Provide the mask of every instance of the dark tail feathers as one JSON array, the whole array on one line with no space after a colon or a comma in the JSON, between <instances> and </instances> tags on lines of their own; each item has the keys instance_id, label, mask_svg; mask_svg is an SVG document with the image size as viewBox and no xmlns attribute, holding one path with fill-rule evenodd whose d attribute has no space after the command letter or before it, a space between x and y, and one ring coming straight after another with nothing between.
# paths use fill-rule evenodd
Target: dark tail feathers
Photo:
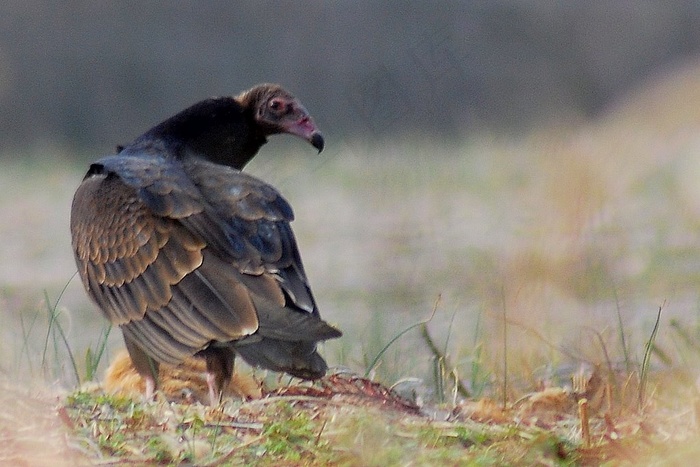
<instances>
[{"instance_id":1,"label":"dark tail feathers","mask_svg":"<svg viewBox=\"0 0 700 467\"><path fill-rule=\"evenodd\" d=\"M242 342L233 342L236 352L250 365L264 368L275 371L288 373L293 376L303 379L311 380L323 377L327 369L327 365L323 358L316 352L316 342L302 341L292 342L263 337L260 341L248 343Z\"/></svg>"}]
</instances>

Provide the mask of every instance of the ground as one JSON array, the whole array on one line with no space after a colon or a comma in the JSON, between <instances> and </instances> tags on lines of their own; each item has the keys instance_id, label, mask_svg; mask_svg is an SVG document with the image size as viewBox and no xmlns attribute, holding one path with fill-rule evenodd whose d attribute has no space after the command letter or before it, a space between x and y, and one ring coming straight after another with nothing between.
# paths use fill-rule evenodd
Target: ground
<instances>
[{"instance_id":1,"label":"ground","mask_svg":"<svg viewBox=\"0 0 700 467\"><path fill-rule=\"evenodd\" d=\"M254 399L226 398L219 407L209 407L197 402L172 401L161 392L154 401L144 402L142 398L106 394L94 383L51 402L28 396L23 390L6 387L24 416L29 415L27 401L31 406L31 417L11 421L20 428L12 434L3 429L0 460L15 465L61 465L50 460L59 459L70 465L254 465L537 465L664 465L668 462L691 462L698 454L695 407L671 410L649 400L642 410L630 410L610 400L587 401L584 394L561 388L548 388L530 394L504 408L500 402L485 398L475 401L464 400L454 405L423 405L401 398L388 388L362 377L345 373L330 375L315 384L292 384L281 386Z\"/></svg>"}]
</instances>

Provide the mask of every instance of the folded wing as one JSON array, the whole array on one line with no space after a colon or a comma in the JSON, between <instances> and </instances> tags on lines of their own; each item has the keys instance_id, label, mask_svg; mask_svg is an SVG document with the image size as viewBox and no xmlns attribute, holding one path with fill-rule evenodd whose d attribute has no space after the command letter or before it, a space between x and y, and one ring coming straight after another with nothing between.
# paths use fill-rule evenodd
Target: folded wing
<instances>
[{"instance_id":1,"label":"folded wing","mask_svg":"<svg viewBox=\"0 0 700 467\"><path fill-rule=\"evenodd\" d=\"M317 367L315 341L339 336L340 332L321 320L306 278L290 224L293 214L287 202L269 185L233 169L191 158L184 162L136 154L107 157L94 164L75 195L71 220L74 249L80 274L88 292L111 322L121 326L128 344L133 343L158 362L177 363L215 343L238 341L247 347L240 353L251 363L285 371L282 364L266 364L266 357L256 361L254 346L263 346L269 355L296 353L315 356L306 359ZM286 344L303 341L309 344Z\"/></svg>"}]
</instances>

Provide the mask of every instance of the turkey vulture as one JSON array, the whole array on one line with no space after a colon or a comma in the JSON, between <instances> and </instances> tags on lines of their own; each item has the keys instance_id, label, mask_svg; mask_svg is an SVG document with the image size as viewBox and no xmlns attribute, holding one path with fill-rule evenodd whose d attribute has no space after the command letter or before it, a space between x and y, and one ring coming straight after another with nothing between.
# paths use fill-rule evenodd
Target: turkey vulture
<instances>
[{"instance_id":1,"label":"turkey vulture","mask_svg":"<svg viewBox=\"0 0 700 467\"><path fill-rule=\"evenodd\" d=\"M235 97L212 98L199 102L164 121L118 150L118 154L103 158L92 164L74 196L71 215L72 244L79 274L89 296L113 324L120 326L128 352L137 370L146 380L146 396L150 398L156 388L158 363L179 364L192 355L205 358L211 403L219 401L220 392L232 377L235 352L250 364L306 379L322 378L327 369L326 363L316 350L317 342L341 336L341 332L321 319L306 276L290 223L294 218L290 205L273 187L241 171L272 134L288 133L305 139L320 152L325 143L314 122L299 100L277 85L259 85Z\"/></svg>"}]
</instances>

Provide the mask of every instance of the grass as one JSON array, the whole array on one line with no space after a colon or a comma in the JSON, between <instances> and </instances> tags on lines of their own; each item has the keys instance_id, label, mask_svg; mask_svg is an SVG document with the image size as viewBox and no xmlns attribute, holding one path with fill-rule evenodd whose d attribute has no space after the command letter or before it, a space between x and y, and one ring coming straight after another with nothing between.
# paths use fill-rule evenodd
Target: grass
<instances>
[{"instance_id":1,"label":"grass","mask_svg":"<svg viewBox=\"0 0 700 467\"><path fill-rule=\"evenodd\" d=\"M336 378L337 386L329 393L317 386L313 396L309 396L310 387L289 387L264 399L249 401L233 400L214 410L198 404L173 404L160 399L147 404L94 391L73 393L64 401L63 409L77 443L76 448L102 464L158 462L168 464L187 462L200 465L395 465L597 465L605 461L611 465L658 463L670 454L687 461L697 454L696 438L689 415L648 409L643 413L602 413L593 408L589 419L590 441L586 442L581 432L581 419L574 399L563 391L543 391L503 409L495 402L485 399L457 404L445 420L432 419L404 407L390 405L390 399L376 393L377 387L366 382L363 390L351 391Z\"/></svg>"},{"instance_id":2,"label":"grass","mask_svg":"<svg viewBox=\"0 0 700 467\"><path fill-rule=\"evenodd\" d=\"M418 327L422 327L425 328L426 324L430 322L435 315L439 302L439 298L438 298L429 317L422 321L412 324L404 329L395 336L385 345L381 349L366 367L364 376L367 377L374 372L378 363L389 348L404 335L410 331Z\"/></svg>"},{"instance_id":3,"label":"grass","mask_svg":"<svg viewBox=\"0 0 700 467\"><path fill-rule=\"evenodd\" d=\"M391 412L366 403L332 403L322 400L297 400L293 397L268 403L257 401L226 406L218 410L207 410L200 406L173 407L161 402L138 406L134 401L76 392L66 401L66 412L71 419L78 421L74 431L86 441L81 447L103 463L112 461L177 463L187 461L202 465L218 465L223 462L263 465L398 465L412 462L416 465L455 464L501 465L528 460L558 459L560 465L572 464L577 461L576 445L542 429L497 426L467 422L431 422L419 416ZM155 438L148 433L160 433Z\"/></svg>"},{"instance_id":4,"label":"grass","mask_svg":"<svg viewBox=\"0 0 700 467\"><path fill-rule=\"evenodd\" d=\"M84 168L71 163L45 164L39 171L31 164L9 162L0 177L3 189L0 261L11 266L0 271L0 310L3 314L0 371L4 376L9 417L0 418L0 436L18 434L0 450L0 461L34 455L37 449L21 433L40 433L48 440L69 438L69 446L47 442L58 459L76 454L93 462L304 465L579 465L679 462L696 457L697 369L700 362L700 192L697 188L699 105L686 105L698 86L691 69L647 87L594 123L512 137L480 134L453 146L422 140L357 145L337 137L318 160L301 153L287 158L269 157L287 147L288 141L271 142L249 170L279 187L296 209L295 233L323 316L344 330L344 338L323 345L328 361L372 377L370 382L328 382L299 387L267 376L269 398L250 401L229 400L220 409L158 400L150 404L105 394L94 386L121 342L119 332L109 332L75 279L68 230L70 198ZM392 405L387 392L393 386L422 404L420 415Z\"/></svg>"},{"instance_id":5,"label":"grass","mask_svg":"<svg viewBox=\"0 0 700 467\"><path fill-rule=\"evenodd\" d=\"M650 337L645 346L645 350L640 370L640 375L639 394L638 398L639 402L639 409L641 412L644 408L647 396L646 392L647 384L649 379L650 365L652 353L652 349L654 348L654 342L658 333L663 306L660 306L658 311L657 318Z\"/></svg>"}]
</instances>

